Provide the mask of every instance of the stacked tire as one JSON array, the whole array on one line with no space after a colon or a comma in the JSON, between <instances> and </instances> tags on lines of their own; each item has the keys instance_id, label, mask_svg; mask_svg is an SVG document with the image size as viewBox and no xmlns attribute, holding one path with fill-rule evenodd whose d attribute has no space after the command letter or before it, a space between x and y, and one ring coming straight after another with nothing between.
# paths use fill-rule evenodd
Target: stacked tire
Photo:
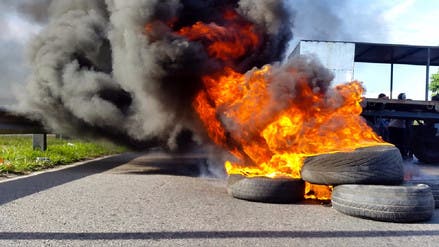
<instances>
[{"instance_id":1,"label":"stacked tire","mask_svg":"<svg viewBox=\"0 0 439 247\"><path fill-rule=\"evenodd\" d=\"M235 198L251 201L273 203L291 203L303 200L304 190L304 181L314 184L335 186L333 190L331 201L334 209L344 214L357 217L381 221L396 222L416 222L428 220L433 216L435 205L435 200L439 202L439 180L413 180L404 184L404 172L402 158L398 149L389 145L383 145L356 149L352 152L341 152L329 154L325 154L307 158L301 171L302 179L282 178L248 177L233 174L228 177L227 192Z\"/></svg>"},{"instance_id":2,"label":"stacked tire","mask_svg":"<svg viewBox=\"0 0 439 247\"><path fill-rule=\"evenodd\" d=\"M357 149L353 152L343 152L319 155L306 159L301 173L303 180L314 184L335 185L331 199L333 208L342 213L357 217L381 221L398 222L416 222L428 220L433 216L435 205L435 199L429 185L414 183L404 184L404 173L402 159L399 150L393 146L382 145ZM439 193L439 182L436 187Z\"/></svg>"}]
</instances>

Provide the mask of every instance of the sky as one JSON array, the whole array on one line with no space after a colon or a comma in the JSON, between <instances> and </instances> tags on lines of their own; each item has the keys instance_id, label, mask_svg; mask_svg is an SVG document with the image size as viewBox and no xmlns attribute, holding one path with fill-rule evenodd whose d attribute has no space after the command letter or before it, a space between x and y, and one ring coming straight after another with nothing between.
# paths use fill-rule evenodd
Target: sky
<instances>
[{"instance_id":1,"label":"sky","mask_svg":"<svg viewBox=\"0 0 439 247\"><path fill-rule=\"evenodd\" d=\"M434 0L286 0L288 6L295 11L294 38L291 43L291 48L301 39L311 39L364 42L420 45L439 46L439 33L436 26L439 21L439 16L436 12L439 8L439 1ZM0 5L0 66L0 105L9 105L17 102L13 92L24 86L30 73L30 69L26 61L26 48L35 35L42 30L46 20L43 10L33 11L29 16L29 9L39 2L46 2L50 0L1 0ZM394 99L399 92L406 92L407 98L423 100L425 93L425 68L417 66L395 65L394 70ZM355 64L354 73L355 79L362 81L366 88L366 97L375 97L381 92L389 92L390 65L362 64ZM439 70L435 67L430 70L433 74Z\"/></svg>"},{"instance_id":2,"label":"sky","mask_svg":"<svg viewBox=\"0 0 439 247\"><path fill-rule=\"evenodd\" d=\"M16 8L19 1L5 0L0 1L0 88L0 105L8 105L16 102L14 90L19 90L19 87L24 85L30 72L30 69L26 61L26 48L30 40L42 29L42 25L37 23L34 21L19 14Z\"/></svg>"},{"instance_id":3,"label":"sky","mask_svg":"<svg viewBox=\"0 0 439 247\"><path fill-rule=\"evenodd\" d=\"M396 1L397 0L388 2L400 3L383 12L383 19L388 35L386 43L434 46L439 46L439 33L435 27L439 21L439 16L435 13L439 8L439 1L431 0L410 0ZM394 85L392 98L397 98L398 93L406 93L407 97L415 100L425 100L425 89L426 67L422 66L408 65L396 65L394 67ZM386 64L375 64L355 63L355 75L356 79L363 81L367 90L366 97L377 97L379 93L383 92L389 95L390 87L390 65ZM431 66L429 75L439 72L438 67Z\"/></svg>"}]
</instances>

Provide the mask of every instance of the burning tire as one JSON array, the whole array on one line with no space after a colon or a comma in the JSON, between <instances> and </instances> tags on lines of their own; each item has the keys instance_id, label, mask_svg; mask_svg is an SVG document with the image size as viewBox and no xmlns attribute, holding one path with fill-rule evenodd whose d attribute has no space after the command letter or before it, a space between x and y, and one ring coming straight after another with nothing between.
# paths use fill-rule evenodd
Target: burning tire
<instances>
[{"instance_id":1,"label":"burning tire","mask_svg":"<svg viewBox=\"0 0 439 247\"><path fill-rule=\"evenodd\" d=\"M432 192L435 202L435 208L439 208L439 179L429 178L423 178L425 179L420 178L418 179L413 179L406 182L407 186L408 185L425 184L429 186Z\"/></svg>"},{"instance_id":2,"label":"burning tire","mask_svg":"<svg viewBox=\"0 0 439 247\"><path fill-rule=\"evenodd\" d=\"M333 208L342 213L357 217L381 221L396 222L415 222L424 221L430 219L434 212L435 205L432 193L430 189L427 185L422 184L418 185L398 186L370 185L339 185L334 188L332 196L332 204Z\"/></svg>"},{"instance_id":3,"label":"burning tire","mask_svg":"<svg viewBox=\"0 0 439 247\"><path fill-rule=\"evenodd\" d=\"M246 177L241 175L233 174L229 176L228 181L227 190L230 195L236 198L250 201L274 203L291 203L303 200L304 196L304 181L300 179L286 178L279 178L257 177Z\"/></svg>"},{"instance_id":4,"label":"burning tire","mask_svg":"<svg viewBox=\"0 0 439 247\"><path fill-rule=\"evenodd\" d=\"M340 184L368 184L397 185L403 183L404 174L401 155L398 149L393 146L374 146L372 147L360 148L352 152L342 152L315 156L307 158L304 163L301 173L303 180L315 184L337 185Z\"/></svg>"}]
</instances>

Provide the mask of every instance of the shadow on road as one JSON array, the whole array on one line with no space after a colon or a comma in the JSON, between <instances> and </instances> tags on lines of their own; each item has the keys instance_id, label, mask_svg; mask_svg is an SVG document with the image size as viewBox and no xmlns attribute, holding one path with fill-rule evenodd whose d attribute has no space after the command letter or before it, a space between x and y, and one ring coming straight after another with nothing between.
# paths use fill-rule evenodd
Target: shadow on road
<instances>
[{"instance_id":1,"label":"shadow on road","mask_svg":"<svg viewBox=\"0 0 439 247\"><path fill-rule=\"evenodd\" d=\"M140 175L160 175L183 176L191 177L208 176L213 176L209 170L209 166L207 163L207 158L205 154L188 153L182 154L173 154L162 152L155 152L139 157L125 165L112 170L113 173Z\"/></svg>"},{"instance_id":2,"label":"shadow on road","mask_svg":"<svg viewBox=\"0 0 439 247\"><path fill-rule=\"evenodd\" d=\"M23 197L63 184L111 169L126 163L142 154L128 153L98 160L88 162L81 165L59 170L46 172L32 176L20 178L16 180L7 181L0 183L0 205L4 204Z\"/></svg>"},{"instance_id":3,"label":"shadow on road","mask_svg":"<svg viewBox=\"0 0 439 247\"><path fill-rule=\"evenodd\" d=\"M432 236L439 236L439 231L435 230L417 231L393 231L384 230L380 231L202 231L170 232L105 232L85 233L51 232L0 232L0 240L149 240L147 239L156 240L191 239L222 239L245 238L341 238L354 238L359 237L363 238L368 237L374 238L385 237Z\"/></svg>"},{"instance_id":4,"label":"shadow on road","mask_svg":"<svg viewBox=\"0 0 439 247\"><path fill-rule=\"evenodd\" d=\"M126 173L130 174L145 175L164 175L179 176L198 177L207 169L205 164L203 161L195 160L192 162L184 163L176 161L170 161L152 162L150 163L146 162L140 165L138 165L136 170L127 171Z\"/></svg>"}]
</instances>

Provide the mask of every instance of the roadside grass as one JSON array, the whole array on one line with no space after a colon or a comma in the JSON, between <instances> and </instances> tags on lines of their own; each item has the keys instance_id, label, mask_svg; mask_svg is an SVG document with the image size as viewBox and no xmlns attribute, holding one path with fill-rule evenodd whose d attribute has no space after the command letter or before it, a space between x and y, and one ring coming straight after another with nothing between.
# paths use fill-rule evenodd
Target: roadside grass
<instances>
[{"instance_id":1,"label":"roadside grass","mask_svg":"<svg viewBox=\"0 0 439 247\"><path fill-rule=\"evenodd\" d=\"M26 174L31 172L80 161L107 155L122 153L129 150L125 148L111 143L98 141L93 142L75 139L60 139L50 135L46 138L48 147L46 151L32 150L32 136L28 135L0 135L0 175L15 174Z\"/></svg>"}]
</instances>

